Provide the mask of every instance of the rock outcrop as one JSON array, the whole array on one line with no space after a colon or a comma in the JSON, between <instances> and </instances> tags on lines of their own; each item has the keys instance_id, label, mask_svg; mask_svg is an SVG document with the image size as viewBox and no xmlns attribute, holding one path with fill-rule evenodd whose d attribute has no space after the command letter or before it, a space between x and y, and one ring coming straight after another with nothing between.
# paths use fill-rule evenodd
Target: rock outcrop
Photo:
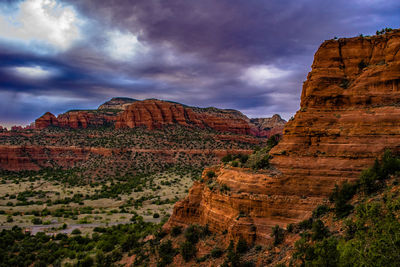
<instances>
[{"instance_id":1,"label":"rock outcrop","mask_svg":"<svg viewBox=\"0 0 400 267\"><path fill-rule=\"evenodd\" d=\"M150 99L141 101L129 98L114 98L100 106L97 110L71 110L56 117L52 114L48 112L35 121L36 129L44 129L51 126L76 129L82 128L104 126L114 126L118 129L124 128L145 127L151 130L161 128L168 125L177 124L188 127L192 127L207 128L222 132L229 132L237 134L251 135L259 137L268 137L276 133L281 134L285 121L281 119L279 115L275 115L271 118L250 120L239 111L229 109L205 108L192 107L173 102L154 99Z\"/></svg>"},{"instance_id":2,"label":"rock outcrop","mask_svg":"<svg viewBox=\"0 0 400 267\"><path fill-rule=\"evenodd\" d=\"M35 121L35 128L38 129L44 129L51 126L59 126L57 118L51 113L49 112L47 112Z\"/></svg>"},{"instance_id":3,"label":"rock outcrop","mask_svg":"<svg viewBox=\"0 0 400 267\"><path fill-rule=\"evenodd\" d=\"M134 102L138 101L138 100L130 98L124 97L115 97L99 106L98 110L105 110L103 109L110 110L125 110L128 106Z\"/></svg>"},{"instance_id":4,"label":"rock outcrop","mask_svg":"<svg viewBox=\"0 0 400 267\"><path fill-rule=\"evenodd\" d=\"M326 200L335 184L356 179L362 169L366 168L387 149L398 151L400 147L400 30L379 36L332 40L324 42L315 55L312 70L303 86L301 101L301 108L285 127L283 139L270 153L273 157L271 161L274 171L267 173L252 173L248 170L221 167L214 170L218 176L214 182L217 186L209 186L208 178L203 174L203 183L196 183L186 198L175 205L173 214L165 227L168 228L174 225L187 225L193 223L208 224L209 228L216 232L228 231L226 237L236 239L241 235L250 242L262 243L267 242L272 226L277 224L283 227L292 222L298 222L310 216L313 209ZM229 192L218 190L223 184L230 188Z\"/></svg>"},{"instance_id":5,"label":"rock outcrop","mask_svg":"<svg viewBox=\"0 0 400 267\"><path fill-rule=\"evenodd\" d=\"M76 129L81 128L86 128L89 126L111 126L116 122L117 118L117 113L110 111L104 110L106 111L96 111L98 110L92 111L91 110L85 111L86 110L81 111L77 110L78 111L69 111L65 113L61 114L57 117L58 123L60 127Z\"/></svg>"},{"instance_id":6,"label":"rock outcrop","mask_svg":"<svg viewBox=\"0 0 400 267\"><path fill-rule=\"evenodd\" d=\"M208 127L215 130L225 132L230 132L240 134L250 134L250 126L247 117L235 110L224 110L213 108L200 108L188 107L181 104L170 102L151 99L149 100L139 101L132 104L119 116L115 125L117 129L127 127L132 128L140 126L146 127L150 129L160 128L166 125L177 124L185 126L191 126L203 128Z\"/></svg>"}]
</instances>

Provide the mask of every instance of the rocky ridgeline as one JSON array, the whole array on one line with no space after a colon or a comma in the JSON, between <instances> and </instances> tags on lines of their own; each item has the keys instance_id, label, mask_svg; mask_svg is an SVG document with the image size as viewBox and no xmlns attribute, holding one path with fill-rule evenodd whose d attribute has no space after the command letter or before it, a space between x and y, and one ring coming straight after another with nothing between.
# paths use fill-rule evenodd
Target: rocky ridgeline
<instances>
[{"instance_id":1,"label":"rocky ridgeline","mask_svg":"<svg viewBox=\"0 0 400 267\"><path fill-rule=\"evenodd\" d=\"M213 108L199 108L186 106L178 103L151 99L140 101L128 98L114 98L103 104L96 110L74 110L55 116L48 112L35 121L35 125L37 129L44 129L51 126L76 129L92 126L108 126L113 125L117 129L125 128L144 127L151 130L164 127L163 126L176 124L189 127L210 128L220 132L226 132L263 137L268 137L274 134L281 133L284 125L286 122L277 115L272 118L262 119L250 119L238 111Z\"/></svg>"},{"instance_id":2,"label":"rocky ridgeline","mask_svg":"<svg viewBox=\"0 0 400 267\"><path fill-rule=\"evenodd\" d=\"M388 34L370 37L360 37L325 41L320 47L315 55L312 70L303 86L301 101L301 108L292 119L286 124L282 141L271 151L273 172L254 173L250 170L223 166L206 170L203 174L203 182L196 182L185 199L176 204L173 213L165 228L180 225L198 224L207 225L213 231L219 233L227 232L225 236L227 241L243 237L250 243L269 243L271 227L277 224L284 228L288 223L298 222L309 217L314 208L325 201L335 185L344 181L356 179L362 169L366 168L387 149L398 151L400 146L400 31L396 30ZM210 189L207 174L211 170L216 173L215 183L230 189L229 191Z\"/></svg>"}]
</instances>

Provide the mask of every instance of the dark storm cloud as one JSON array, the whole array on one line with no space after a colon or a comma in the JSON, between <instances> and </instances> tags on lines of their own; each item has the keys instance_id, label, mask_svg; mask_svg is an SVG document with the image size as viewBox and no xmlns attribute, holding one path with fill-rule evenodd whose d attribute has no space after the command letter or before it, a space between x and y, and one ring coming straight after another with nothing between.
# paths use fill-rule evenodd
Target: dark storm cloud
<instances>
[{"instance_id":1,"label":"dark storm cloud","mask_svg":"<svg viewBox=\"0 0 400 267\"><path fill-rule=\"evenodd\" d=\"M13 113L10 108L0 116L0 121L25 121L30 120L47 110L57 113L69 108L93 108L111 96L128 96L136 98L152 97L176 101L191 105L240 109L249 116L269 116L278 112L288 118L298 109L302 83L310 69L314 52L322 41L336 36L348 37L360 34L372 34L378 29L385 27L397 28L400 11L400 3L396 1L342 0L330 1L305 0L301 1L275 0L205 0L199 1L177 0L120 0L108 1L86 0L63 0L73 6L87 23L82 32L85 38L65 51L39 55L6 43L0 43L0 94L4 95L0 102L4 106L12 98L17 105L24 104L24 110ZM107 49L109 34L116 31L122 33L124 42L133 42L132 36L138 39L138 56L127 56L119 54L119 50L123 51L126 47ZM44 79L18 78L12 70L19 66L40 66L51 70L55 73ZM63 105L55 103L61 98L65 100ZM25 100L30 96L38 99L34 101ZM126 54L133 54L137 52L127 49ZM42 97L54 97L43 101Z\"/></svg>"}]
</instances>

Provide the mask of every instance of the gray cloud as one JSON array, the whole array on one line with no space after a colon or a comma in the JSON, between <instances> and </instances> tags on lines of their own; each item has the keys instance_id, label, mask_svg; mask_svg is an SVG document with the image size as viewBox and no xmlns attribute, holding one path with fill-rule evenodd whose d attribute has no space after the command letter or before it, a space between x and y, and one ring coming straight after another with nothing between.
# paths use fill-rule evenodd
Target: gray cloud
<instances>
[{"instance_id":1,"label":"gray cloud","mask_svg":"<svg viewBox=\"0 0 400 267\"><path fill-rule=\"evenodd\" d=\"M136 98L154 97L176 101L191 105L238 109L250 116L270 116L275 113L282 113L287 119L298 109L302 83L310 69L314 53L322 41L337 36L351 37L360 33L372 34L378 29L385 27L396 28L400 9L399 1L379 1L343 0L331 1L301 0L297 1L221 0L188 1L184 0L121 0L107 1L85 0L69 0L63 2L69 3L86 23L81 29L84 38L66 50L57 53L37 54L15 44L0 42L0 101L0 105L9 107L1 112L0 121L28 122L48 110L56 113L71 108L94 108L102 102L113 96L128 96ZM9 69L17 66L44 66L58 71L58 75L40 80L17 78ZM121 36L116 47L110 47L110 36ZM115 58L110 52L125 52L126 56ZM41 97L46 100L38 104ZM59 105L60 98L66 100Z\"/></svg>"}]
</instances>

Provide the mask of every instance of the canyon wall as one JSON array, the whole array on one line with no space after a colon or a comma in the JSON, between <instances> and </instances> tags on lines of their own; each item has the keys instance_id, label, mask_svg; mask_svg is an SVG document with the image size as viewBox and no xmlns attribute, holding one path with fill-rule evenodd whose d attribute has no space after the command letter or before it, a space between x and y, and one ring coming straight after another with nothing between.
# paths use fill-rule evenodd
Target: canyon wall
<instances>
[{"instance_id":1,"label":"canyon wall","mask_svg":"<svg viewBox=\"0 0 400 267\"><path fill-rule=\"evenodd\" d=\"M301 101L301 108L292 119L286 124L282 141L270 151L272 168L268 171L256 173L251 170L220 166L213 169L218 176L214 178L207 178L207 169L203 174L203 180L194 185L186 198L175 205L173 214L165 226L166 230L175 225L186 225L194 223L207 224L213 231L221 233L227 229L226 239L236 239L241 236L253 243L266 243L270 239L271 227L277 224L283 227L289 223L298 222L309 217L316 206L326 201L336 183L356 179L362 169L366 168L387 149L397 152L400 147L400 31L396 30L388 34L370 37L360 37L325 41L320 47L315 55L312 70L303 86ZM231 190L227 191L219 189L226 186Z\"/></svg>"}]
</instances>

